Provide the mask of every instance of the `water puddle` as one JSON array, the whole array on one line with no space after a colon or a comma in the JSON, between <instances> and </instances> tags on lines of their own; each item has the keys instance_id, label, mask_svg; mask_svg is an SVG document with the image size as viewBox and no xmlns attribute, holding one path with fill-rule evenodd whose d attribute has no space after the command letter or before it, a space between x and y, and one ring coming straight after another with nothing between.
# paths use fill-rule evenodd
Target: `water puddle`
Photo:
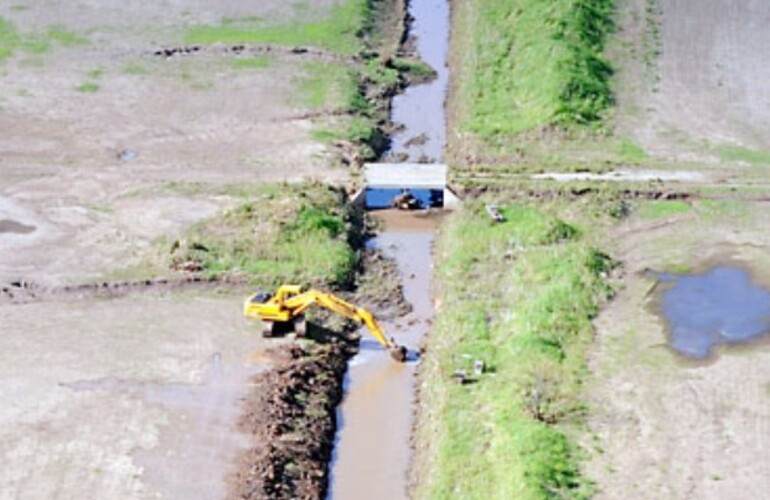
<instances>
[{"instance_id":1,"label":"water puddle","mask_svg":"<svg viewBox=\"0 0 770 500\"><path fill-rule=\"evenodd\" d=\"M369 242L388 257L396 260L402 279L404 296L414 309L407 316L382 323L388 334L394 336L398 343L410 347L407 363L395 363L375 341L363 338L359 354L351 361L345 383L346 396L338 412L338 431L332 461L329 498L350 499L359 498L391 500L407 497L407 477L411 454L409 440L412 426L414 389L414 375L419 361L416 349L429 329L433 313L433 306L430 298L431 250L434 234L428 223L436 220L423 220L402 212L391 214L386 230Z\"/></svg>"},{"instance_id":2,"label":"water puddle","mask_svg":"<svg viewBox=\"0 0 770 500\"><path fill-rule=\"evenodd\" d=\"M6 219L0 219L0 234L6 233L15 234L30 234L36 230L35 226L26 225L18 222L14 220Z\"/></svg>"},{"instance_id":3,"label":"water puddle","mask_svg":"<svg viewBox=\"0 0 770 500\"><path fill-rule=\"evenodd\" d=\"M698 275L678 275L663 273L657 277L663 286L659 295L661 312L669 324L669 345L679 353L689 358L702 359L708 357L715 346L741 344L757 338L770 332L770 291L753 283L748 270L735 266L720 266Z\"/></svg>"},{"instance_id":4,"label":"water puddle","mask_svg":"<svg viewBox=\"0 0 770 500\"><path fill-rule=\"evenodd\" d=\"M450 8L447 0L411 0L409 4L409 12L413 20L409 34L415 38L417 51L422 60L432 67L436 72L436 78L425 84L412 86L392 100L392 121L403 126L402 131L391 136L391 150L389 155L407 162L437 162L441 159L445 142L446 121L444 108L449 80L449 72L447 66L450 26Z\"/></svg>"}]
</instances>

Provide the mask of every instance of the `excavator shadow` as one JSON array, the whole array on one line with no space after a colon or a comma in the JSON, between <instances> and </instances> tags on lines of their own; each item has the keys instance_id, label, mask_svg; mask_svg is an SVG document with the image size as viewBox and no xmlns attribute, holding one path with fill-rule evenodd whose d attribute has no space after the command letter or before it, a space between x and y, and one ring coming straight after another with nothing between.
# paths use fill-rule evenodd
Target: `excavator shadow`
<instances>
[{"instance_id":1,"label":"excavator shadow","mask_svg":"<svg viewBox=\"0 0 770 500\"><path fill-rule=\"evenodd\" d=\"M358 340L360 336L356 334L348 334L327 328L313 321L309 321L308 320L304 337L312 340L318 343L323 344L336 343L341 342L349 344Z\"/></svg>"}]
</instances>

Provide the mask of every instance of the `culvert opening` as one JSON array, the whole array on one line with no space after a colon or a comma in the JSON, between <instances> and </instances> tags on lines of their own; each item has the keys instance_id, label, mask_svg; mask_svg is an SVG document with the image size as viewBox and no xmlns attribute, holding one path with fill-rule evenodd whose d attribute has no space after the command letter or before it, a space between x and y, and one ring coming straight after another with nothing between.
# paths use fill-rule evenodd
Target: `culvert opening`
<instances>
[{"instance_id":1,"label":"culvert opening","mask_svg":"<svg viewBox=\"0 0 770 500\"><path fill-rule=\"evenodd\" d=\"M683 356L696 359L708 358L717 345L737 345L753 341L770 333L770 291L756 284L747 269L736 266L717 266L703 273L684 275L662 273L657 277L662 285L659 295L660 312L668 324L670 347Z\"/></svg>"},{"instance_id":2,"label":"culvert opening","mask_svg":"<svg viewBox=\"0 0 770 500\"><path fill-rule=\"evenodd\" d=\"M364 186L354 197L353 202L362 207L369 210L374 210L390 208L413 209L444 208L451 209L457 206L460 200L447 185L447 166L443 164L405 163L369 163L364 165Z\"/></svg>"}]
</instances>

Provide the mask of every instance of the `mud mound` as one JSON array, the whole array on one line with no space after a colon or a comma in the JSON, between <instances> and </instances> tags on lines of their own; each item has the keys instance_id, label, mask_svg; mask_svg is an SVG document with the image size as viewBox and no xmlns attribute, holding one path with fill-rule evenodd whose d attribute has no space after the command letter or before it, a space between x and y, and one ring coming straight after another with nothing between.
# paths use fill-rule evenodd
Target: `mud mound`
<instances>
[{"instance_id":1,"label":"mud mound","mask_svg":"<svg viewBox=\"0 0 770 500\"><path fill-rule=\"evenodd\" d=\"M236 278L230 278L226 279L200 276L189 276L181 278L158 278L135 281L110 281L53 287L49 287L37 283L20 280L0 285L0 304L24 304L32 302L47 300L89 300L97 298L112 298L152 291L163 292L174 292L197 289L208 289L241 288L246 286L246 281Z\"/></svg>"},{"instance_id":2,"label":"mud mound","mask_svg":"<svg viewBox=\"0 0 770 500\"><path fill-rule=\"evenodd\" d=\"M253 400L247 402L247 409L240 423L243 430L254 436L254 442L265 444L247 452L231 484L230 499L322 499L326 496L328 481L328 464L331 457L336 429L336 407L343 396L343 382L349 350L343 343L325 345L302 346L294 345L280 349L278 354L282 359L278 368L257 376Z\"/></svg>"}]
</instances>

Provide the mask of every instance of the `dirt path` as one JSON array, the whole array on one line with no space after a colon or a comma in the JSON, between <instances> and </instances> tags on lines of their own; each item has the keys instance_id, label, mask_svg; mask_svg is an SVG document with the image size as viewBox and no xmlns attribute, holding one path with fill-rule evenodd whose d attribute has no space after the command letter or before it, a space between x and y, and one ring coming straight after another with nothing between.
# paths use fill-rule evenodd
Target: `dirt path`
<instances>
[{"instance_id":1,"label":"dirt path","mask_svg":"<svg viewBox=\"0 0 770 500\"><path fill-rule=\"evenodd\" d=\"M770 287L770 267L765 256L770 243L761 215L768 205L721 202L717 210L708 203L696 204L693 212L658 220L633 220L616 230L616 255L624 264L624 289L597 319L597 337L590 364L595 377L588 392L592 416L589 421L592 436L585 444L592 454L587 474L598 482L599 498L714 498L764 498L770 486L770 463L766 451L770 443L770 400L768 393L770 350L764 341L745 347L720 348L712 358L702 362L685 360L667 347L667 329L655 301L655 278L644 270L690 269L694 272L718 263L738 264L750 270L756 283Z\"/></svg>"},{"instance_id":2,"label":"dirt path","mask_svg":"<svg viewBox=\"0 0 770 500\"><path fill-rule=\"evenodd\" d=\"M760 0L740 0L726 4L717 0L690 2L675 0L630 0L623 3L621 19L625 38L637 42L635 61L621 64L621 78L626 80L620 96L622 104L633 111L628 119L622 119L622 130L633 137L649 152L668 159L683 160L712 160L720 157L720 149L731 145L760 150L770 149L770 140L765 132L770 124L770 102L766 91L770 70L765 60L765 49L770 43L770 35L765 22L770 12L767 2Z\"/></svg>"}]
</instances>

